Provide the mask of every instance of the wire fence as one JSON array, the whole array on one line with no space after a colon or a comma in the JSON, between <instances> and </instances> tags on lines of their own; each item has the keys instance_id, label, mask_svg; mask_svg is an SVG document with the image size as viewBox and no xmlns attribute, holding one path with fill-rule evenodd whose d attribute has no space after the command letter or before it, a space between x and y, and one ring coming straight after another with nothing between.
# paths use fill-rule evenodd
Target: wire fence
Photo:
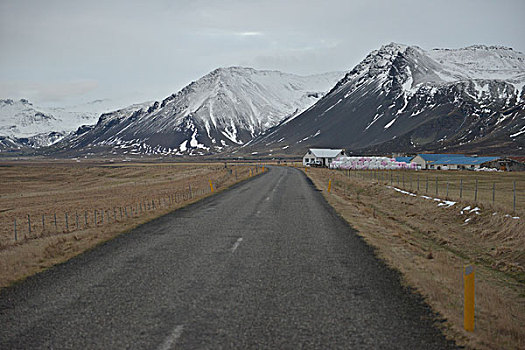
<instances>
[{"instance_id":1,"label":"wire fence","mask_svg":"<svg viewBox=\"0 0 525 350\"><path fill-rule=\"evenodd\" d=\"M49 236L64 234L94 228L98 228L146 216L152 213L174 209L201 198L236 182L261 173L265 168L257 165L255 167L235 166L228 168L221 175L214 174L209 176L208 180L203 179L183 184L178 183L169 185L159 193L149 196L133 196L116 205L120 197L112 199L113 205L109 205L105 199L101 205L89 206L76 205L68 210L32 210L28 209L24 215L13 215L9 217L4 217L4 224L0 226L0 247L15 244L21 244L29 240Z\"/></svg>"},{"instance_id":2,"label":"wire fence","mask_svg":"<svg viewBox=\"0 0 525 350\"><path fill-rule=\"evenodd\" d=\"M500 206L514 213L525 210L525 191L523 187L525 174L517 172L513 173L485 173L469 171L418 171L396 170L333 170L344 173L345 177L373 181L415 193L451 200L463 200L486 205Z\"/></svg>"}]
</instances>

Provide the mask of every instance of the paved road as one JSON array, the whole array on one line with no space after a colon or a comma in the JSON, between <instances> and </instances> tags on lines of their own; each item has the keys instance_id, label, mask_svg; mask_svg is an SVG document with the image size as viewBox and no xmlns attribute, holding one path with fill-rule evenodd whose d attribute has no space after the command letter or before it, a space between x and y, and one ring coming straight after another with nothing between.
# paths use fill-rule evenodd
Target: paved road
<instances>
[{"instance_id":1,"label":"paved road","mask_svg":"<svg viewBox=\"0 0 525 350\"><path fill-rule=\"evenodd\" d=\"M153 221L95 249L0 293L0 349L91 349L240 349L357 348L442 349L454 347L432 325L432 314L419 298L401 287L398 276L375 258L373 252L333 211L305 176L293 168L272 168L270 172L196 204Z\"/></svg>"}]
</instances>

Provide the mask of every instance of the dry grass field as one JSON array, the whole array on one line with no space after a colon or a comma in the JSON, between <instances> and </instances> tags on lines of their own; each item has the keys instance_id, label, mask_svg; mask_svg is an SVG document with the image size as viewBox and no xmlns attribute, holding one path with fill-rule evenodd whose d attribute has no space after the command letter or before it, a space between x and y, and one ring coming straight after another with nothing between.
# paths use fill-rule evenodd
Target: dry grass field
<instances>
[{"instance_id":1,"label":"dry grass field","mask_svg":"<svg viewBox=\"0 0 525 350\"><path fill-rule=\"evenodd\" d=\"M201 164L181 164L79 163L73 162L51 163L28 163L13 162L0 164L0 288L63 261L140 224L209 195L211 191L210 179L215 191L219 191L260 171L254 166L247 165Z\"/></svg>"},{"instance_id":2,"label":"dry grass field","mask_svg":"<svg viewBox=\"0 0 525 350\"><path fill-rule=\"evenodd\" d=\"M525 175L520 172L484 172L462 171L379 171L351 171L347 176L374 180L389 185L409 191L445 199L471 201L509 213L516 211L525 212Z\"/></svg>"},{"instance_id":3,"label":"dry grass field","mask_svg":"<svg viewBox=\"0 0 525 350\"><path fill-rule=\"evenodd\" d=\"M525 349L525 231L523 203L523 189L519 194L518 209L513 213L512 185L515 180L522 185L525 181L524 174L474 173L420 172L420 191L416 196L396 191L390 185L390 177L383 183L383 177L369 173L353 174L325 169L309 169L307 174L341 216L351 224L368 243L375 247L377 254L391 266L401 272L405 283L419 291L433 308L443 316L444 321L439 323L447 335L469 348L484 349ZM463 286L462 271L466 264L474 264L476 271L476 329L473 333L463 331ZM462 178L468 184L460 202L450 206L433 198L446 198L446 179L449 180L449 198L456 200L460 197L450 184ZM472 179L478 178L478 200L475 204L471 192ZM492 185L493 181L501 191L499 196L496 192L496 203L492 206ZM413 178L412 187L406 177L404 189L417 191L417 180ZM393 172L393 184L396 188L398 174L401 188L403 172ZM439 189L437 197L430 180L437 176ZM331 193L326 192L330 178L332 182ZM430 176L428 194L426 188L426 176ZM408 177L413 177L415 173L404 173ZM461 210L469 205L471 210ZM516 220L510 216L522 216Z\"/></svg>"}]
</instances>

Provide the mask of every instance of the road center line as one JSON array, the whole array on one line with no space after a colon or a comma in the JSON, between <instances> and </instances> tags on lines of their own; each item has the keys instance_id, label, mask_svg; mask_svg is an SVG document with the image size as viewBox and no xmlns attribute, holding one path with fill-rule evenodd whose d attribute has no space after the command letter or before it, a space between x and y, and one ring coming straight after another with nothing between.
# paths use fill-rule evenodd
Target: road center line
<instances>
[{"instance_id":1,"label":"road center line","mask_svg":"<svg viewBox=\"0 0 525 350\"><path fill-rule=\"evenodd\" d=\"M167 350L174 349L174 346L177 339L181 336L184 326L182 325L177 325L173 330L172 332L158 348L158 350Z\"/></svg>"},{"instance_id":2,"label":"road center line","mask_svg":"<svg viewBox=\"0 0 525 350\"><path fill-rule=\"evenodd\" d=\"M232 248L231 247L231 251L233 254L238 247L242 241L243 239L241 236L234 244Z\"/></svg>"}]
</instances>

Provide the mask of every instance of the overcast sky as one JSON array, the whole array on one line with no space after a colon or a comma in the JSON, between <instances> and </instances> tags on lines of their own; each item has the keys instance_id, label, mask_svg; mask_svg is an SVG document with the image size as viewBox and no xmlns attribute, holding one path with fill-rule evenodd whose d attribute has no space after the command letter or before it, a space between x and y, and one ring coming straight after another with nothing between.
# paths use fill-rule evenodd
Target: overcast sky
<instances>
[{"instance_id":1,"label":"overcast sky","mask_svg":"<svg viewBox=\"0 0 525 350\"><path fill-rule=\"evenodd\" d=\"M151 0L147 1L127 0L0 0L0 98L27 98L38 104L60 106L86 102L96 99L110 99L124 104L162 99L219 66L238 65L277 70L305 75L330 71L349 70L371 51L390 41L419 46L424 49L462 47L474 44L503 45L525 53L525 0L320 0L260 0Z\"/></svg>"}]
</instances>

